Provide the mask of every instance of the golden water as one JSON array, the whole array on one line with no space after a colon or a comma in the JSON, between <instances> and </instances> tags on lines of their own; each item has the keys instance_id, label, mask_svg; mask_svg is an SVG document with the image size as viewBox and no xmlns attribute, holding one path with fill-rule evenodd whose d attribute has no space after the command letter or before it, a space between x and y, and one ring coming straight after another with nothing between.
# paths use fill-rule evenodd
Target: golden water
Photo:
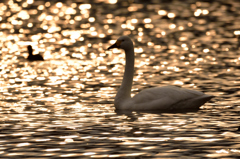
<instances>
[{"instance_id":1,"label":"golden water","mask_svg":"<svg viewBox=\"0 0 240 159\"><path fill-rule=\"evenodd\" d=\"M236 131L239 126L240 96L240 66L239 35L240 3L236 0L208 2L194 1L162 1L151 0L147 1L135 0L83 0L62 2L37 0L6 0L0 3L0 100L0 158L34 158L38 157L47 158L53 157L78 158L141 158L237 158L240 154L240 133ZM135 43L136 61L136 68L133 87L133 95L143 89L155 86L175 85L205 92L217 96L195 112L115 112L113 104L114 97L121 82L124 66L124 55L122 51L115 49L111 51L105 51L120 35L129 35ZM30 62L26 61L27 53L26 45L32 45L35 53L41 53L46 61L40 62Z\"/></svg>"}]
</instances>

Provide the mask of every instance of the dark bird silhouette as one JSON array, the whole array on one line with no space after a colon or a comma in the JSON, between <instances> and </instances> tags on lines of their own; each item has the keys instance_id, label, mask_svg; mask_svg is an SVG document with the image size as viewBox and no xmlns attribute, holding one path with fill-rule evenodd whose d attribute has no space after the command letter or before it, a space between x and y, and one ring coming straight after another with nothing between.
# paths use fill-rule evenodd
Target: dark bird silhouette
<instances>
[{"instance_id":1,"label":"dark bird silhouette","mask_svg":"<svg viewBox=\"0 0 240 159\"><path fill-rule=\"evenodd\" d=\"M27 48L28 48L29 55L27 59L30 61L44 61L44 60L42 56L42 55L39 54L35 55L32 54L33 52L32 46L30 45L29 44Z\"/></svg>"}]
</instances>

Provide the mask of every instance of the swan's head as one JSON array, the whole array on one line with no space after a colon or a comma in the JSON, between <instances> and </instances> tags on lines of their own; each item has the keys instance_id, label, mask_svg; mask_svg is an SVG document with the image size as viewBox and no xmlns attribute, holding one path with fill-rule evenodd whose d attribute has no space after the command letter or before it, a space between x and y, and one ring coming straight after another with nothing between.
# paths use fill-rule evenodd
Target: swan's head
<instances>
[{"instance_id":1,"label":"swan's head","mask_svg":"<svg viewBox=\"0 0 240 159\"><path fill-rule=\"evenodd\" d=\"M133 43L131 39L127 36L122 36L120 37L119 37L115 43L116 44L114 44L108 48L108 50L114 48L120 48L124 50L128 50L133 48Z\"/></svg>"}]
</instances>

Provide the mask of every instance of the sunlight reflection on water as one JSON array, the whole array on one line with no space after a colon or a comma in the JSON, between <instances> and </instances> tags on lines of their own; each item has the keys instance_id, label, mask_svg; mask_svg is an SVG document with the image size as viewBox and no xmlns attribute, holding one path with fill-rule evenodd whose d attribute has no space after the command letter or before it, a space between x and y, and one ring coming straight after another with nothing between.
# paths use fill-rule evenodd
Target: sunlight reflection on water
<instances>
[{"instance_id":1,"label":"sunlight reflection on water","mask_svg":"<svg viewBox=\"0 0 240 159\"><path fill-rule=\"evenodd\" d=\"M0 154L1 158L44 157L118 158L141 157L170 158L189 158L220 157L235 158L239 155L239 132L235 132L239 126L240 95L239 88L240 81L239 64L240 64L238 10L240 3L234 0L227 3L220 1L211 3L207 2L179 1L159 3L153 0L148 2L137 0L119 1L115 0L73 1L59 2L36 0L6 0L0 3L0 57L1 61L0 70L0 124L1 128L0 139ZM116 49L106 51L107 47L114 43L117 38L123 34L128 35L134 40L136 57L136 68L132 95L146 88L155 86L176 85L205 92L217 96L210 102L205 104L199 111L193 112L118 112L114 110L113 102L117 89L121 83L125 61L123 51ZM46 61L36 62L27 62L27 45L33 45L34 54L41 53Z\"/></svg>"}]
</instances>

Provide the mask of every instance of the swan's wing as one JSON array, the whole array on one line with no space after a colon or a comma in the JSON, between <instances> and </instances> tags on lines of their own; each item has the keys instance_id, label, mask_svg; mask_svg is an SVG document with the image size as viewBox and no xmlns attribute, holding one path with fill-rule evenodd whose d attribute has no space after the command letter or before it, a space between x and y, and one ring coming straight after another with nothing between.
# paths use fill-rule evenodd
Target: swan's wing
<instances>
[{"instance_id":1,"label":"swan's wing","mask_svg":"<svg viewBox=\"0 0 240 159\"><path fill-rule=\"evenodd\" d=\"M158 87L154 88L146 89L142 91L138 94L133 97L132 99L136 108L134 109L140 109L144 110L151 109L176 109L176 105L178 107L185 107L183 108L190 107L187 105L195 103L193 99L199 100L201 99L200 97L208 96L203 93L198 91L190 90L173 86L166 86L164 87ZM180 106L180 104L182 105L184 106Z\"/></svg>"},{"instance_id":2,"label":"swan's wing","mask_svg":"<svg viewBox=\"0 0 240 159\"><path fill-rule=\"evenodd\" d=\"M173 86L167 86L163 87L158 87L146 89L140 92L133 97L133 98L136 103L140 103L147 102L164 98L169 97L173 100L175 101L182 100L199 96L203 95L203 93L198 91L190 90Z\"/></svg>"}]
</instances>

